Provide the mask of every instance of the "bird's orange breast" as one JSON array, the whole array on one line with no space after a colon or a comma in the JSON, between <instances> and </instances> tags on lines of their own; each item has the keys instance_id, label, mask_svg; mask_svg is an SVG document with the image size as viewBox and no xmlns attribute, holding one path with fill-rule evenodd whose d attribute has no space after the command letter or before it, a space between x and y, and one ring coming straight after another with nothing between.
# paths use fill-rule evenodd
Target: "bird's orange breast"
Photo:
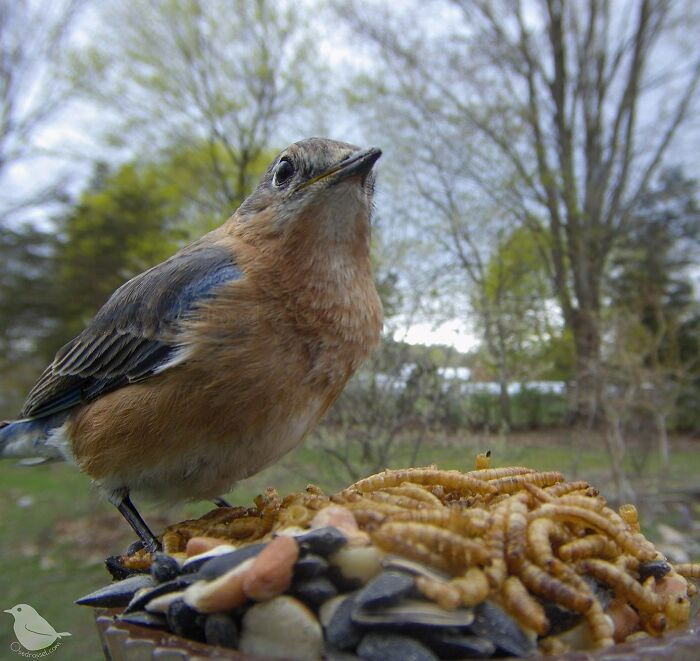
<instances>
[{"instance_id":1,"label":"bird's orange breast","mask_svg":"<svg viewBox=\"0 0 700 661\"><path fill-rule=\"evenodd\" d=\"M133 489L205 498L226 492L233 482L258 471L297 445L338 397L348 379L378 341L381 324L381 309L368 264L351 263L357 271L336 281L325 269L316 274L287 266L272 255L262 256L245 243L235 248L246 277L226 285L189 320L183 324L182 338L188 359L141 384L131 385L106 395L78 411L71 422L70 434L77 463L102 485L126 485Z\"/></svg>"}]
</instances>

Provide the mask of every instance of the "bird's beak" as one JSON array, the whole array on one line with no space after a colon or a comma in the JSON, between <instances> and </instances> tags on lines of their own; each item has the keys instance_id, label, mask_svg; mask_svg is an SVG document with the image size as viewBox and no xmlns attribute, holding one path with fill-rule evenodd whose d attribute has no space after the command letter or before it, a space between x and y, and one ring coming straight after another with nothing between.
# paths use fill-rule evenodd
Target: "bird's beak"
<instances>
[{"instance_id":1,"label":"bird's beak","mask_svg":"<svg viewBox=\"0 0 700 661\"><path fill-rule=\"evenodd\" d=\"M3 610L3 612L7 613L12 614L12 610Z\"/></svg>"},{"instance_id":2,"label":"bird's beak","mask_svg":"<svg viewBox=\"0 0 700 661\"><path fill-rule=\"evenodd\" d=\"M330 179L330 183L336 183L352 176L367 174L382 154L381 150L377 148L370 148L355 153L335 165L325 172L299 185L297 190L303 189L320 181Z\"/></svg>"}]
</instances>

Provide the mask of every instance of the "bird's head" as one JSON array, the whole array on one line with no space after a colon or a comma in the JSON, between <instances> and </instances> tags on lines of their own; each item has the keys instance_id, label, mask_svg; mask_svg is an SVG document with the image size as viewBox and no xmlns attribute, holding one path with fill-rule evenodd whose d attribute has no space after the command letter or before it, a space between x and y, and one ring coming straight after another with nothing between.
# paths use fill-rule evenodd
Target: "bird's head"
<instances>
[{"instance_id":1,"label":"bird's head","mask_svg":"<svg viewBox=\"0 0 700 661\"><path fill-rule=\"evenodd\" d=\"M248 229L251 235L263 238L279 237L283 240L305 237L317 245L352 245L361 242L368 244L375 176L372 169L382 152L376 148L363 149L350 144L322 138L309 138L293 144L281 152L273 161L254 192L244 202L236 215L243 233Z\"/></svg>"},{"instance_id":2,"label":"bird's head","mask_svg":"<svg viewBox=\"0 0 700 661\"><path fill-rule=\"evenodd\" d=\"M17 619L25 618L36 614L35 609L27 604L18 604L11 608L3 611L4 612L11 614Z\"/></svg>"}]
</instances>

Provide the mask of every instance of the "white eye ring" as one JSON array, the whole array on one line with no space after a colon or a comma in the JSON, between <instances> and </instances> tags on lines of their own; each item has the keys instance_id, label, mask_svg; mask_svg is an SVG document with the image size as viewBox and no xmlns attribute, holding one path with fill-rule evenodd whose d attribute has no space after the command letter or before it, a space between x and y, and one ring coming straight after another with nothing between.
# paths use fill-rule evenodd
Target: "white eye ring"
<instances>
[{"instance_id":1,"label":"white eye ring","mask_svg":"<svg viewBox=\"0 0 700 661\"><path fill-rule=\"evenodd\" d=\"M278 187L283 186L289 182L295 173L295 169L291 160L287 157L283 157L276 166L273 178L273 184Z\"/></svg>"}]
</instances>

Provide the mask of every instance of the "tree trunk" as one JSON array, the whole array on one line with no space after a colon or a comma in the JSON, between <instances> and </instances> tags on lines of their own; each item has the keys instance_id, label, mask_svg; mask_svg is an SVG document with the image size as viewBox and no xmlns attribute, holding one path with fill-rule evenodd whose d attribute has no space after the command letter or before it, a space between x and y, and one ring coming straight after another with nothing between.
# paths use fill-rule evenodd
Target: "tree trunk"
<instances>
[{"instance_id":1,"label":"tree trunk","mask_svg":"<svg viewBox=\"0 0 700 661\"><path fill-rule=\"evenodd\" d=\"M496 324L498 344L499 388L499 403L501 418L500 431L503 433L508 433L512 427L511 412L511 403L508 389L509 383L509 372L507 364L506 332L504 325L504 320L499 298L499 304L496 317Z\"/></svg>"},{"instance_id":2,"label":"tree trunk","mask_svg":"<svg viewBox=\"0 0 700 661\"><path fill-rule=\"evenodd\" d=\"M511 414L511 405L507 379L503 376L499 376L499 399L500 419L501 417L500 425L501 431L507 432L510 431L512 425Z\"/></svg>"},{"instance_id":3,"label":"tree trunk","mask_svg":"<svg viewBox=\"0 0 700 661\"><path fill-rule=\"evenodd\" d=\"M626 444L622 431L621 420L615 411L608 411L606 428L604 431L604 437L611 462L611 467L615 493L615 497L618 502L632 502L634 499L634 491L626 475L624 464L624 458L626 451Z\"/></svg>"},{"instance_id":4,"label":"tree trunk","mask_svg":"<svg viewBox=\"0 0 700 661\"><path fill-rule=\"evenodd\" d=\"M577 392L574 415L574 420L579 423L591 428L597 425L601 420L602 377L601 372L600 339L598 320L598 314L591 310L578 310L574 313L571 330L573 334L576 354L576 380Z\"/></svg>"},{"instance_id":5,"label":"tree trunk","mask_svg":"<svg viewBox=\"0 0 700 661\"><path fill-rule=\"evenodd\" d=\"M657 433L657 443L659 462L659 476L662 480L668 476L669 468L670 455L668 434L668 430L666 422L666 417L661 411L654 411L654 415Z\"/></svg>"}]
</instances>

